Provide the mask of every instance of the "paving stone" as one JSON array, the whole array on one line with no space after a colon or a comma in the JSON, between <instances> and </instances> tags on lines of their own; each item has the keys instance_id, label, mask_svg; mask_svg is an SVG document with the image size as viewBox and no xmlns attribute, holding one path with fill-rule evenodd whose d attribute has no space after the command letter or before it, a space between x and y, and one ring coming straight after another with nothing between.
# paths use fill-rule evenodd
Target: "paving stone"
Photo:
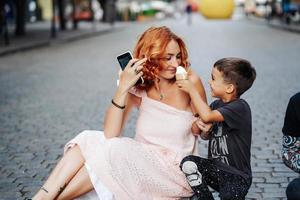
<instances>
[{"instance_id":1,"label":"paving stone","mask_svg":"<svg viewBox=\"0 0 300 200\"><path fill-rule=\"evenodd\" d=\"M259 188L279 188L279 184L273 183L258 183L255 185Z\"/></svg>"},{"instance_id":2,"label":"paving stone","mask_svg":"<svg viewBox=\"0 0 300 200\"><path fill-rule=\"evenodd\" d=\"M285 193L281 192L277 192L275 191L273 192L265 192L262 194L263 198L264 199L271 198L275 199L273 198L282 198L286 197Z\"/></svg>"},{"instance_id":3,"label":"paving stone","mask_svg":"<svg viewBox=\"0 0 300 200\"><path fill-rule=\"evenodd\" d=\"M247 199L250 200L258 200L262 199L262 197L261 192L257 193L258 192L252 192L250 191L247 196Z\"/></svg>"},{"instance_id":4,"label":"paving stone","mask_svg":"<svg viewBox=\"0 0 300 200\"><path fill-rule=\"evenodd\" d=\"M266 181L266 179L261 177L253 177L253 178L252 182L257 183L265 183Z\"/></svg>"},{"instance_id":5,"label":"paving stone","mask_svg":"<svg viewBox=\"0 0 300 200\"><path fill-rule=\"evenodd\" d=\"M258 172L271 172L272 171L272 167L254 167L252 168L252 172L255 172L253 173Z\"/></svg>"}]
</instances>

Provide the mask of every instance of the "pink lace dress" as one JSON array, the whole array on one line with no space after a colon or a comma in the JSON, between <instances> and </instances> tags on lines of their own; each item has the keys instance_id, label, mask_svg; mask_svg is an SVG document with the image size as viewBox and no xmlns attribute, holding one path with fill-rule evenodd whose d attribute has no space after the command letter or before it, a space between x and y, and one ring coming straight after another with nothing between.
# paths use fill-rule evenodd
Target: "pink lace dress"
<instances>
[{"instance_id":1,"label":"pink lace dress","mask_svg":"<svg viewBox=\"0 0 300 200\"><path fill-rule=\"evenodd\" d=\"M136 126L136 135L134 139L123 137L105 139L102 131L84 131L69 142L65 147L65 151L76 144L79 146L85 159L85 163L96 192L99 199L136 200L165 199L176 199L193 195L192 191L179 167L180 162L184 156L192 154L196 155L198 150L197 145L197 138L191 134L191 125L194 119L192 113L177 109L161 102L152 99L147 96L146 92L142 92L136 95L142 98Z\"/></svg>"}]
</instances>

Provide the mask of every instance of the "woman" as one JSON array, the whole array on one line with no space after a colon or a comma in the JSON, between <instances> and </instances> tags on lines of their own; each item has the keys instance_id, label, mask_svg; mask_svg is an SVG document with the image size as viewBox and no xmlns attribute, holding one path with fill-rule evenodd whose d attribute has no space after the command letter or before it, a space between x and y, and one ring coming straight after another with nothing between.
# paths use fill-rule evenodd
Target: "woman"
<instances>
[{"instance_id":1,"label":"woman","mask_svg":"<svg viewBox=\"0 0 300 200\"><path fill-rule=\"evenodd\" d=\"M197 153L196 137L191 134L191 125L195 119L192 112L190 97L179 89L175 82L176 67L180 65L188 70L189 78L196 86L202 98L206 101L206 97L201 80L189 69L187 51L183 41L166 27L152 27L145 31L141 36L134 50L134 58L128 64L120 76L120 80L114 96L105 116L104 131L85 131L81 133L66 145L64 156L57 165L44 185L38 192L33 199L72 199L86 193L94 188L100 199L119 199L123 200L130 199L174 199L186 196L191 196L192 191L179 167L179 163L184 156ZM120 137L123 128L132 107L137 107L139 111L136 127L136 135L134 139L124 137ZM146 80L144 84L133 87L141 76Z\"/></svg>"}]
</instances>

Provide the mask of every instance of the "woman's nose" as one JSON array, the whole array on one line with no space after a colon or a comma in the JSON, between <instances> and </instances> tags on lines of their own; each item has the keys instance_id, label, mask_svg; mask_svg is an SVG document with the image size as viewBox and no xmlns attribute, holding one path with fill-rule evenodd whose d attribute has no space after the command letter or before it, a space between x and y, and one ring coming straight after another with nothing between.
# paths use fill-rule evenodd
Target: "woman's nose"
<instances>
[{"instance_id":1,"label":"woman's nose","mask_svg":"<svg viewBox=\"0 0 300 200\"><path fill-rule=\"evenodd\" d=\"M176 57L173 57L171 60L171 65L174 67L178 67L179 65L179 63Z\"/></svg>"}]
</instances>

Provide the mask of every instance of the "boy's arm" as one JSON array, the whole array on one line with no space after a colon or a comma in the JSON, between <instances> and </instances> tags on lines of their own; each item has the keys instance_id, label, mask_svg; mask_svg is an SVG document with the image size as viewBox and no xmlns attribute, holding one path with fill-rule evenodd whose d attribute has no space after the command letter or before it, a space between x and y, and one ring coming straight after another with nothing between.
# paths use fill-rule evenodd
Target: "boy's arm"
<instances>
[{"instance_id":1,"label":"boy's arm","mask_svg":"<svg viewBox=\"0 0 300 200\"><path fill-rule=\"evenodd\" d=\"M204 101L207 103L206 93L205 92L204 87L201 80L197 74L193 72L191 68L189 68L189 74L188 78L192 84L193 84L200 96L203 100ZM197 113L195 109L195 105L194 107L193 102L191 102L191 106L193 113Z\"/></svg>"},{"instance_id":2,"label":"boy's arm","mask_svg":"<svg viewBox=\"0 0 300 200\"><path fill-rule=\"evenodd\" d=\"M217 110L211 110L211 109L202 99L198 93L193 89L189 92L193 104L195 108L195 109L201 118L203 122L207 123L210 122L217 122L224 121L224 119L221 113Z\"/></svg>"},{"instance_id":3,"label":"boy's arm","mask_svg":"<svg viewBox=\"0 0 300 200\"><path fill-rule=\"evenodd\" d=\"M202 121L206 123L211 122L215 122L224 121L224 119L222 115L219 111L215 110L211 110L211 109L203 99L200 95L195 85L194 80L177 80L176 82L179 88L184 91L188 93L190 96L193 107L194 110L198 113L202 120Z\"/></svg>"}]
</instances>

